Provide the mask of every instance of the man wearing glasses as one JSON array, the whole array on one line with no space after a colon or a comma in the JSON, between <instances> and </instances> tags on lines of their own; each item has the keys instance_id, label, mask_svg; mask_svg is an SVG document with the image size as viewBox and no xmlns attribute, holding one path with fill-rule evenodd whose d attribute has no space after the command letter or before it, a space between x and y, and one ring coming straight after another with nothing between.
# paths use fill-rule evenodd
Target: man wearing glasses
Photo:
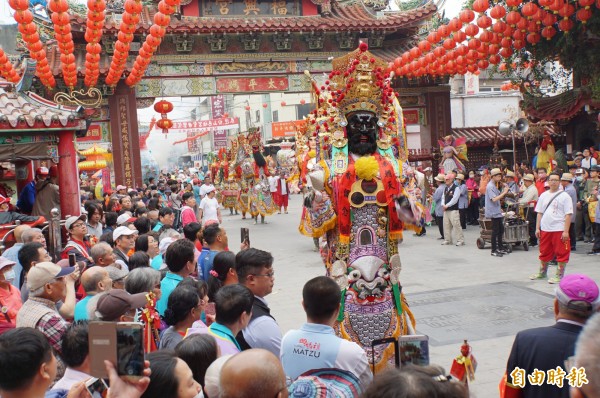
<instances>
[{"instance_id":1,"label":"man wearing glasses","mask_svg":"<svg viewBox=\"0 0 600 398\"><path fill-rule=\"evenodd\" d=\"M537 214L536 231L536 236L539 240L540 258L540 267L538 273L531 275L529 279L546 279L548 266L548 262L555 258L558 263L557 270L555 276L548 279L549 283L554 284L559 283L564 274L567 262L569 261L570 247L569 229L571 224L571 219L573 215L573 204L571 198L565 191L561 190L560 183L560 176L556 173L551 173L548 178L549 190L543 193L539 198L535 208Z\"/></svg>"},{"instance_id":2,"label":"man wearing glasses","mask_svg":"<svg viewBox=\"0 0 600 398\"><path fill-rule=\"evenodd\" d=\"M257 348L264 348L279 357L282 334L278 324L270 313L270 309L264 297L271 293L274 285L273 256L268 252L251 248L239 252L236 256L236 267L239 283L250 289L255 297L250 321L247 327L240 332L236 337L242 349Z\"/></svg>"},{"instance_id":3,"label":"man wearing glasses","mask_svg":"<svg viewBox=\"0 0 600 398\"><path fill-rule=\"evenodd\" d=\"M76 262L85 262L88 266L93 264L93 260L89 253L91 246L85 239L87 232L86 222L87 218L84 214L80 216L70 216L65 222L65 227L69 234L69 239L61 255L61 258L68 259L70 254L74 253L76 257Z\"/></svg>"},{"instance_id":4,"label":"man wearing glasses","mask_svg":"<svg viewBox=\"0 0 600 398\"><path fill-rule=\"evenodd\" d=\"M17 315L16 324L17 328L24 327L35 328L44 334L53 348L58 360L58 371L57 378L63 377L64 367L60 358L62 337L69 325L61 316L56 307L56 303L66 298L67 288L65 277L75 273L75 267L67 267L63 268L51 262L40 262L30 269L27 275L27 285L29 289L29 299L25 302Z\"/></svg>"}]
</instances>

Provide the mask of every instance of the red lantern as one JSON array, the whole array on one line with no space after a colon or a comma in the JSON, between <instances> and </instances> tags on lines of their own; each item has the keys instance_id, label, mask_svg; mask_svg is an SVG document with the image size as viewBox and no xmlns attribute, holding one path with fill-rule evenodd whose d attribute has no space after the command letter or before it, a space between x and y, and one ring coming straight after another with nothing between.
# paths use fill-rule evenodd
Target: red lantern
<instances>
[{"instance_id":1,"label":"red lantern","mask_svg":"<svg viewBox=\"0 0 600 398\"><path fill-rule=\"evenodd\" d=\"M501 48L499 54L504 58L508 58L512 56L513 54L513 50L510 48Z\"/></svg>"},{"instance_id":2,"label":"red lantern","mask_svg":"<svg viewBox=\"0 0 600 398\"><path fill-rule=\"evenodd\" d=\"M506 2L507 6L512 8L517 7L522 3L522 0L506 0Z\"/></svg>"},{"instance_id":3,"label":"red lantern","mask_svg":"<svg viewBox=\"0 0 600 398\"><path fill-rule=\"evenodd\" d=\"M498 20L503 18L506 14L506 10L503 6L499 5L495 5L490 11L490 16L494 19Z\"/></svg>"},{"instance_id":4,"label":"red lantern","mask_svg":"<svg viewBox=\"0 0 600 398\"><path fill-rule=\"evenodd\" d=\"M539 33L535 32L533 33L529 33L526 38L529 43L533 45L537 44L541 39L541 37Z\"/></svg>"},{"instance_id":5,"label":"red lantern","mask_svg":"<svg viewBox=\"0 0 600 398\"><path fill-rule=\"evenodd\" d=\"M267 108L268 104L267 103L263 103L262 106L263 108Z\"/></svg>"},{"instance_id":6,"label":"red lantern","mask_svg":"<svg viewBox=\"0 0 600 398\"><path fill-rule=\"evenodd\" d=\"M436 57L441 58L446 52L446 50L442 47L436 47L433 51Z\"/></svg>"},{"instance_id":7,"label":"red lantern","mask_svg":"<svg viewBox=\"0 0 600 398\"><path fill-rule=\"evenodd\" d=\"M443 46L446 50L450 50L456 47L456 43L453 39L449 38L445 40L444 39Z\"/></svg>"},{"instance_id":8,"label":"red lantern","mask_svg":"<svg viewBox=\"0 0 600 398\"><path fill-rule=\"evenodd\" d=\"M557 21L557 17L551 13L546 13L546 14L542 20L542 24L545 26L550 26L554 25Z\"/></svg>"},{"instance_id":9,"label":"red lantern","mask_svg":"<svg viewBox=\"0 0 600 398\"><path fill-rule=\"evenodd\" d=\"M491 37L491 33L489 31L485 30L479 35L479 40L482 42L487 43L489 42Z\"/></svg>"},{"instance_id":10,"label":"red lantern","mask_svg":"<svg viewBox=\"0 0 600 398\"><path fill-rule=\"evenodd\" d=\"M547 26L543 29L542 30L541 35L548 40L550 40L556 33L556 31L553 26Z\"/></svg>"},{"instance_id":11,"label":"red lantern","mask_svg":"<svg viewBox=\"0 0 600 398\"><path fill-rule=\"evenodd\" d=\"M451 32L447 25L440 25L438 29L438 34L442 37L440 38L445 38L449 36Z\"/></svg>"},{"instance_id":12,"label":"red lantern","mask_svg":"<svg viewBox=\"0 0 600 398\"><path fill-rule=\"evenodd\" d=\"M492 24L492 19L486 15L481 15L477 20L477 24L480 28L485 29L489 28Z\"/></svg>"},{"instance_id":13,"label":"red lantern","mask_svg":"<svg viewBox=\"0 0 600 398\"><path fill-rule=\"evenodd\" d=\"M561 31L566 32L570 31L573 27L574 26L574 22L570 19L563 19L558 23L558 27Z\"/></svg>"},{"instance_id":14,"label":"red lantern","mask_svg":"<svg viewBox=\"0 0 600 398\"><path fill-rule=\"evenodd\" d=\"M170 17L164 14L159 12L154 15L154 19L153 19L155 24L162 27L166 27L169 25L170 21Z\"/></svg>"},{"instance_id":15,"label":"red lantern","mask_svg":"<svg viewBox=\"0 0 600 398\"><path fill-rule=\"evenodd\" d=\"M472 9L476 12L481 13L483 13L489 9L489 4L488 0L475 0L472 5Z\"/></svg>"},{"instance_id":16,"label":"red lantern","mask_svg":"<svg viewBox=\"0 0 600 398\"><path fill-rule=\"evenodd\" d=\"M430 33L429 34L427 37L427 42L428 40L431 44L435 44L440 41L440 38L437 32L435 31L434 31Z\"/></svg>"},{"instance_id":17,"label":"red lantern","mask_svg":"<svg viewBox=\"0 0 600 398\"><path fill-rule=\"evenodd\" d=\"M461 20L457 18L454 18L449 22L448 27L452 30L450 31L455 32L461 29L463 24Z\"/></svg>"},{"instance_id":18,"label":"red lantern","mask_svg":"<svg viewBox=\"0 0 600 398\"><path fill-rule=\"evenodd\" d=\"M539 8L535 3L531 2L528 2L522 6L521 12L525 17L530 18L537 12Z\"/></svg>"},{"instance_id":19,"label":"red lantern","mask_svg":"<svg viewBox=\"0 0 600 398\"><path fill-rule=\"evenodd\" d=\"M492 64L497 65L501 60L500 56L497 54L492 54L494 55L490 55L488 59L491 65Z\"/></svg>"},{"instance_id":20,"label":"red lantern","mask_svg":"<svg viewBox=\"0 0 600 398\"><path fill-rule=\"evenodd\" d=\"M174 13L176 11L176 7L175 6L171 6L164 2L165 1L160 1L158 5L158 8L160 12L166 15L170 15Z\"/></svg>"},{"instance_id":21,"label":"red lantern","mask_svg":"<svg viewBox=\"0 0 600 398\"><path fill-rule=\"evenodd\" d=\"M592 17L592 11L588 8L582 8L577 11L576 16L578 20L582 22L582 24L586 24L588 20Z\"/></svg>"},{"instance_id":22,"label":"red lantern","mask_svg":"<svg viewBox=\"0 0 600 398\"><path fill-rule=\"evenodd\" d=\"M467 38L467 36L465 32L461 30L462 31L455 32L453 36L454 41L458 43L460 43L466 40Z\"/></svg>"},{"instance_id":23,"label":"red lantern","mask_svg":"<svg viewBox=\"0 0 600 398\"><path fill-rule=\"evenodd\" d=\"M506 30L507 26L508 25L504 22L502 21L498 21L493 24L492 28L495 33L501 34Z\"/></svg>"},{"instance_id":24,"label":"red lantern","mask_svg":"<svg viewBox=\"0 0 600 398\"><path fill-rule=\"evenodd\" d=\"M65 0L49 0L47 5L49 10L55 13L65 13L69 10L69 6L67 1Z\"/></svg>"},{"instance_id":25,"label":"red lantern","mask_svg":"<svg viewBox=\"0 0 600 398\"><path fill-rule=\"evenodd\" d=\"M305 105L306 104L306 100L305 99L301 99L300 102L301 105Z\"/></svg>"},{"instance_id":26,"label":"red lantern","mask_svg":"<svg viewBox=\"0 0 600 398\"><path fill-rule=\"evenodd\" d=\"M475 17L475 15L473 11L468 9L463 9L459 14L459 16L460 20L464 23L469 23L473 21Z\"/></svg>"},{"instance_id":27,"label":"red lantern","mask_svg":"<svg viewBox=\"0 0 600 398\"><path fill-rule=\"evenodd\" d=\"M417 47L413 47L409 52L413 59L419 58L421 54L421 50Z\"/></svg>"},{"instance_id":28,"label":"red lantern","mask_svg":"<svg viewBox=\"0 0 600 398\"><path fill-rule=\"evenodd\" d=\"M281 106L284 107L287 105L285 101L281 101Z\"/></svg>"},{"instance_id":29,"label":"red lantern","mask_svg":"<svg viewBox=\"0 0 600 398\"><path fill-rule=\"evenodd\" d=\"M516 11L510 11L506 16L506 21L509 25L513 26L517 26L516 25L522 18L520 13Z\"/></svg>"},{"instance_id":30,"label":"red lantern","mask_svg":"<svg viewBox=\"0 0 600 398\"><path fill-rule=\"evenodd\" d=\"M250 111L251 107L249 106L245 106L245 110L248 111Z\"/></svg>"},{"instance_id":31,"label":"red lantern","mask_svg":"<svg viewBox=\"0 0 600 398\"><path fill-rule=\"evenodd\" d=\"M142 3L139 1L131 0L127 0L124 5L124 8L127 13L133 14L137 14L141 13L142 9Z\"/></svg>"},{"instance_id":32,"label":"red lantern","mask_svg":"<svg viewBox=\"0 0 600 398\"><path fill-rule=\"evenodd\" d=\"M17 23L22 24L27 24L32 22L33 20L33 15L30 11L26 9L27 10L17 11L14 14L14 18Z\"/></svg>"},{"instance_id":33,"label":"red lantern","mask_svg":"<svg viewBox=\"0 0 600 398\"><path fill-rule=\"evenodd\" d=\"M431 42L430 44L427 40L423 40L418 43L418 47L421 51L423 53L429 52L431 49Z\"/></svg>"},{"instance_id":34,"label":"red lantern","mask_svg":"<svg viewBox=\"0 0 600 398\"><path fill-rule=\"evenodd\" d=\"M154 104L154 109L157 113L164 114L170 113L174 108L172 103L166 100L162 100Z\"/></svg>"},{"instance_id":35,"label":"red lantern","mask_svg":"<svg viewBox=\"0 0 600 398\"><path fill-rule=\"evenodd\" d=\"M477 35L479 31L479 27L477 25L473 24L469 24L465 29L465 34L466 32L467 36L473 37Z\"/></svg>"},{"instance_id":36,"label":"red lantern","mask_svg":"<svg viewBox=\"0 0 600 398\"><path fill-rule=\"evenodd\" d=\"M162 133L165 134L165 138L167 138L168 130L168 129L173 127L173 123L170 119L166 118L161 118L163 119L159 119L156 123L156 126L162 129Z\"/></svg>"}]
</instances>

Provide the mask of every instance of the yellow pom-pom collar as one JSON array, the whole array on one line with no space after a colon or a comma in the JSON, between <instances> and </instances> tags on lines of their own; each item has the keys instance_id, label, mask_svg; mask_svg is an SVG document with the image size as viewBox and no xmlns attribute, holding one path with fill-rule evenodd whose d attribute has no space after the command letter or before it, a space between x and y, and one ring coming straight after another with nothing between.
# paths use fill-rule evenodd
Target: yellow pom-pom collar
<instances>
[{"instance_id":1,"label":"yellow pom-pom collar","mask_svg":"<svg viewBox=\"0 0 600 398\"><path fill-rule=\"evenodd\" d=\"M355 165L356 175L361 179L368 181L373 180L377 175L379 171L379 165L377 161L374 156L366 156L360 158L356 160Z\"/></svg>"}]
</instances>

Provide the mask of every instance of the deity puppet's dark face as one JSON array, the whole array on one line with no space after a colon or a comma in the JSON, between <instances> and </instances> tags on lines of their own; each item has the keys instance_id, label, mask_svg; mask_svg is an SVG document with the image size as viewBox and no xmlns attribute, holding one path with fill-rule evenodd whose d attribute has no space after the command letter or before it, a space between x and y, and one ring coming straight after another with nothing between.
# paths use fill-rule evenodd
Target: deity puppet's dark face
<instances>
[{"instance_id":1,"label":"deity puppet's dark face","mask_svg":"<svg viewBox=\"0 0 600 398\"><path fill-rule=\"evenodd\" d=\"M377 137L379 128L377 124L378 120L374 113L366 111L350 113L347 117L348 124L346 128L348 140L348 148L351 153L361 156L373 154L377 148Z\"/></svg>"}]
</instances>

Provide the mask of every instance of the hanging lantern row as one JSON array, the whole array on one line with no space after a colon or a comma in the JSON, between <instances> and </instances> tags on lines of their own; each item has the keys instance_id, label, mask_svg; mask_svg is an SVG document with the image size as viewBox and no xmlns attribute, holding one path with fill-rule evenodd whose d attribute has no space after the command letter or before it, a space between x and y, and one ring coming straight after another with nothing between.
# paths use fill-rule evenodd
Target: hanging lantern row
<instances>
[{"instance_id":1,"label":"hanging lantern row","mask_svg":"<svg viewBox=\"0 0 600 398\"><path fill-rule=\"evenodd\" d=\"M154 16L154 23L150 28L149 33L137 56L131 72L126 81L127 85L132 86L136 84L142 79L154 53L157 49L166 33L166 29L170 23L170 17L177 9L181 0L161 0L158 5L158 11Z\"/></svg>"},{"instance_id":2,"label":"hanging lantern row","mask_svg":"<svg viewBox=\"0 0 600 398\"><path fill-rule=\"evenodd\" d=\"M36 68L36 74L40 80L45 86L50 88L56 85L54 77L50 69L45 50L40 38L37 27L33 21L33 15L29 9L29 0L9 0L10 7L15 11L14 18L18 25L18 29L22 36L22 40L26 43L31 58L37 61Z\"/></svg>"},{"instance_id":3,"label":"hanging lantern row","mask_svg":"<svg viewBox=\"0 0 600 398\"><path fill-rule=\"evenodd\" d=\"M164 135L165 133L165 138L167 138L168 130L173 127L173 122L169 119L167 114L171 112L174 108L172 103L165 100L161 100L154 105L154 110L161 115L161 119L156 122L157 127L161 128Z\"/></svg>"},{"instance_id":4,"label":"hanging lantern row","mask_svg":"<svg viewBox=\"0 0 600 398\"><path fill-rule=\"evenodd\" d=\"M0 74L3 78L12 83L16 83L20 81L20 77L14 68L4 51L0 47Z\"/></svg>"},{"instance_id":5,"label":"hanging lantern row","mask_svg":"<svg viewBox=\"0 0 600 398\"><path fill-rule=\"evenodd\" d=\"M88 0L87 4L88 10L85 37L87 43L86 48L85 76L84 83L87 87L91 87L95 86L98 80L100 72L99 68L100 56L102 49L100 42L102 35L105 18L105 14L106 4L105 0Z\"/></svg>"},{"instance_id":6,"label":"hanging lantern row","mask_svg":"<svg viewBox=\"0 0 600 398\"><path fill-rule=\"evenodd\" d=\"M68 12L69 6L67 0L48 0L48 9L52 12L51 17L54 27L55 38L57 42L60 53L61 66L64 83L72 90L77 83L77 68L74 53L74 46L73 37L71 31L70 17Z\"/></svg>"},{"instance_id":7,"label":"hanging lantern row","mask_svg":"<svg viewBox=\"0 0 600 398\"><path fill-rule=\"evenodd\" d=\"M125 68L129 52L130 44L133 40L136 27L139 22L142 9L142 4L140 0L126 0L124 6L125 11L122 15L122 20L115 45L113 58L107 75L105 80L107 84L113 86L117 84L121 77Z\"/></svg>"},{"instance_id":8,"label":"hanging lantern row","mask_svg":"<svg viewBox=\"0 0 600 398\"><path fill-rule=\"evenodd\" d=\"M580 0L576 3L569 3L562 0L539 0L539 5L533 2L524 2L520 0L507 0L507 8L499 4L490 8L489 0L475 0L471 9L465 9L448 23L429 33L426 39L422 41L389 64L389 69L398 76L417 77L425 75L439 76L470 73L476 73L481 69L486 69L491 64L497 65L505 58L510 58L515 52L524 48L528 44L535 45L543 38L550 40L560 31L567 33L574 27L574 17L584 24L592 17L594 1L600 9L600 0Z\"/></svg>"}]
</instances>

